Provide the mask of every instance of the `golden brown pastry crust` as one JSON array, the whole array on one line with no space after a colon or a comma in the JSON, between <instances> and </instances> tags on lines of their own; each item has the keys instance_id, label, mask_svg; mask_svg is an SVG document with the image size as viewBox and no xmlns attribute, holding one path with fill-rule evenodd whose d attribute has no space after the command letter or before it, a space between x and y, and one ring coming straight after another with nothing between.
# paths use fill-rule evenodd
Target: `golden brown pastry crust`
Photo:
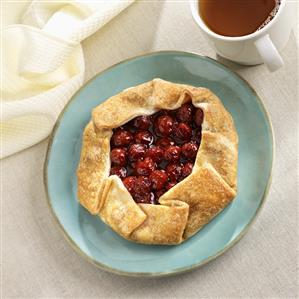
<instances>
[{"instance_id":1,"label":"golden brown pastry crust","mask_svg":"<svg viewBox=\"0 0 299 299\"><path fill-rule=\"evenodd\" d=\"M127 89L109 99L94 109L92 113L92 119L85 129L83 136L83 143L80 161L77 172L78 178L78 195L80 203L92 214L96 214L115 231L128 240L148 244L178 244L192 236L228 205L236 195L237 187L237 176L238 138L232 118L215 94L205 88L173 83L159 79L155 79L149 82ZM159 198L160 205L142 204L137 204L124 186L121 180L115 175L109 176L110 166L110 139L112 135L112 129L119 127L139 115L150 115L161 109L174 110L191 99L194 106L204 110L204 118L202 126L202 138L193 169L191 174Z\"/></svg>"}]
</instances>

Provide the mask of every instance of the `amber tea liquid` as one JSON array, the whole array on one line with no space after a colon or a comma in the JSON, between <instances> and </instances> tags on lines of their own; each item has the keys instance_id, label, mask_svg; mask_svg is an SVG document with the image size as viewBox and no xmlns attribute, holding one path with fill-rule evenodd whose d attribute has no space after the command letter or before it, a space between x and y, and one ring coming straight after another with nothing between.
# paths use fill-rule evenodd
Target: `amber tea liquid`
<instances>
[{"instance_id":1,"label":"amber tea liquid","mask_svg":"<svg viewBox=\"0 0 299 299\"><path fill-rule=\"evenodd\" d=\"M280 4L280 0L199 0L199 14L207 26L213 31L218 34L226 36L242 36L250 34L260 29L269 23L275 15L278 10Z\"/></svg>"}]
</instances>

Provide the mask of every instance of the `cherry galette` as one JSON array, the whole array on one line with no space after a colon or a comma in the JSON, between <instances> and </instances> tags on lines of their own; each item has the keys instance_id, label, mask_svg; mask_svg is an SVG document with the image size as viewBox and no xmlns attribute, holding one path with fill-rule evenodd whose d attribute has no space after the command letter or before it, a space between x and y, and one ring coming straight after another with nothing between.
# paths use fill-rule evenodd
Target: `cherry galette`
<instances>
[{"instance_id":1,"label":"cherry galette","mask_svg":"<svg viewBox=\"0 0 299 299\"><path fill-rule=\"evenodd\" d=\"M91 120L84 130L80 163L77 171L78 181L78 197L81 204L93 215L97 215L116 232L127 240L147 244L178 244L191 237L226 207L235 197L237 189L237 178L238 136L231 116L222 104L219 98L208 89L169 82L159 79L155 79L140 85L129 88L108 99L93 110Z\"/></svg>"}]
</instances>

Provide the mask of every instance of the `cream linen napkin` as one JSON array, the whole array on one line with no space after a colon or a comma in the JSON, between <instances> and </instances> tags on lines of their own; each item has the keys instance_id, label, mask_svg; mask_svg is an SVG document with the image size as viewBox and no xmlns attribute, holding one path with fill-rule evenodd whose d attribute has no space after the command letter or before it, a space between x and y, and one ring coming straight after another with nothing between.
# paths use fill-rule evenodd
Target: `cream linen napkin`
<instances>
[{"instance_id":1,"label":"cream linen napkin","mask_svg":"<svg viewBox=\"0 0 299 299\"><path fill-rule=\"evenodd\" d=\"M1 148L0 159L30 146L36 143L49 135L60 112L69 99L82 84L84 76L84 60L82 48L80 42L99 29L134 1L115 0L108 1L33 1L22 18L22 24L10 25L3 29L2 36L2 51L1 118Z\"/></svg>"}]
</instances>

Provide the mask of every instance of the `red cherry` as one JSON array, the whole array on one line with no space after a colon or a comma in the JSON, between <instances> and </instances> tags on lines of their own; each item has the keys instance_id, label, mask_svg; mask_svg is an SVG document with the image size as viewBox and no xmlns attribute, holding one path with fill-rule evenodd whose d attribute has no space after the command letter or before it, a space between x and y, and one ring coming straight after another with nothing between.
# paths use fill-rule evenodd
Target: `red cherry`
<instances>
[{"instance_id":1,"label":"red cherry","mask_svg":"<svg viewBox=\"0 0 299 299\"><path fill-rule=\"evenodd\" d=\"M193 163L189 162L188 162L186 163L185 163L182 169L182 177L184 178L191 174L193 167Z\"/></svg>"},{"instance_id":2,"label":"red cherry","mask_svg":"<svg viewBox=\"0 0 299 299\"><path fill-rule=\"evenodd\" d=\"M164 150L163 150L158 146L152 146L147 150L146 155L146 156L150 158L155 162L159 163L163 158L164 154Z\"/></svg>"},{"instance_id":3,"label":"red cherry","mask_svg":"<svg viewBox=\"0 0 299 299\"><path fill-rule=\"evenodd\" d=\"M179 146L171 145L172 146L168 146L165 150L164 155L165 160L170 161L175 161L180 159L181 148Z\"/></svg>"},{"instance_id":4,"label":"red cherry","mask_svg":"<svg viewBox=\"0 0 299 299\"><path fill-rule=\"evenodd\" d=\"M111 167L110 171L110 175L116 175L122 179L126 177L127 173L127 171L125 167L116 166L112 166L114 167Z\"/></svg>"},{"instance_id":5,"label":"red cherry","mask_svg":"<svg viewBox=\"0 0 299 299\"><path fill-rule=\"evenodd\" d=\"M142 161L137 161L136 164L135 169L137 174L139 175L148 176L155 170L156 166L155 162L151 159L151 158L147 157Z\"/></svg>"},{"instance_id":6,"label":"red cherry","mask_svg":"<svg viewBox=\"0 0 299 299\"><path fill-rule=\"evenodd\" d=\"M129 132L133 134L136 132L136 128L133 126L131 122L130 122L126 124L125 124L119 128L122 130L124 130Z\"/></svg>"},{"instance_id":7,"label":"red cherry","mask_svg":"<svg viewBox=\"0 0 299 299\"><path fill-rule=\"evenodd\" d=\"M192 142L187 142L189 143L185 143L182 147L182 153L186 158L191 159L195 158L197 154L198 149L198 145L196 143Z\"/></svg>"},{"instance_id":8,"label":"red cherry","mask_svg":"<svg viewBox=\"0 0 299 299\"><path fill-rule=\"evenodd\" d=\"M156 122L156 126L158 133L159 133L163 136L168 136L172 133L173 129L173 124L174 122L172 117L168 115L163 115L165 116L160 116L158 117Z\"/></svg>"},{"instance_id":9,"label":"red cherry","mask_svg":"<svg viewBox=\"0 0 299 299\"><path fill-rule=\"evenodd\" d=\"M203 111L199 108L198 108L195 113L194 118L194 120L197 126L201 126L203 121L204 115Z\"/></svg>"},{"instance_id":10,"label":"red cherry","mask_svg":"<svg viewBox=\"0 0 299 299\"><path fill-rule=\"evenodd\" d=\"M165 187L167 191L168 190L171 189L173 187L178 183L176 182L168 182Z\"/></svg>"},{"instance_id":11,"label":"red cherry","mask_svg":"<svg viewBox=\"0 0 299 299\"><path fill-rule=\"evenodd\" d=\"M151 188L151 181L148 177L142 176L138 176L140 177L137 177L134 183L133 190L133 195L143 195L149 193Z\"/></svg>"},{"instance_id":12,"label":"red cherry","mask_svg":"<svg viewBox=\"0 0 299 299\"><path fill-rule=\"evenodd\" d=\"M152 183L152 188L156 190L161 190L164 186L167 181L167 177L168 179L166 172L163 170L155 170L150 174L150 178Z\"/></svg>"},{"instance_id":13,"label":"red cherry","mask_svg":"<svg viewBox=\"0 0 299 299\"><path fill-rule=\"evenodd\" d=\"M129 148L128 152L128 156L131 162L132 161L137 161L139 159L144 157L146 150L146 146L142 144L132 144Z\"/></svg>"},{"instance_id":14,"label":"red cherry","mask_svg":"<svg viewBox=\"0 0 299 299\"><path fill-rule=\"evenodd\" d=\"M181 164L175 163L169 163L167 167L166 166L166 171L168 175L168 178L172 181L177 181L181 176L182 171L182 167Z\"/></svg>"},{"instance_id":15,"label":"red cherry","mask_svg":"<svg viewBox=\"0 0 299 299\"><path fill-rule=\"evenodd\" d=\"M155 198L155 194L152 192L145 194L136 194L134 198L134 200L138 203L151 204L155 204L157 203Z\"/></svg>"},{"instance_id":16,"label":"red cherry","mask_svg":"<svg viewBox=\"0 0 299 299\"><path fill-rule=\"evenodd\" d=\"M127 161L127 155L125 149L119 148L115 148L111 150L110 156L112 164L119 166L125 166Z\"/></svg>"},{"instance_id":17,"label":"red cherry","mask_svg":"<svg viewBox=\"0 0 299 299\"><path fill-rule=\"evenodd\" d=\"M192 135L192 136L191 140L197 143L198 144L202 143L201 142L201 135L202 137L201 126L200 128L193 130Z\"/></svg>"},{"instance_id":18,"label":"red cherry","mask_svg":"<svg viewBox=\"0 0 299 299\"><path fill-rule=\"evenodd\" d=\"M159 116L162 116L169 115L169 111L167 110L162 109L162 110L159 111L152 115L152 119L156 120Z\"/></svg>"},{"instance_id":19,"label":"red cherry","mask_svg":"<svg viewBox=\"0 0 299 299\"><path fill-rule=\"evenodd\" d=\"M133 176L130 176L126 177L124 180L123 178L123 183L124 185L130 193L132 193L134 189L135 184L137 177Z\"/></svg>"},{"instance_id":20,"label":"red cherry","mask_svg":"<svg viewBox=\"0 0 299 299\"><path fill-rule=\"evenodd\" d=\"M161 137L163 138L159 138L156 142L156 145L162 147L160 148L165 148L171 145L173 145L176 143L173 140L168 137Z\"/></svg>"},{"instance_id":21,"label":"red cherry","mask_svg":"<svg viewBox=\"0 0 299 299\"><path fill-rule=\"evenodd\" d=\"M133 125L137 128L141 130L148 130L151 124L151 117L149 116L144 115L142 116L136 117L133 121Z\"/></svg>"},{"instance_id":22,"label":"red cherry","mask_svg":"<svg viewBox=\"0 0 299 299\"><path fill-rule=\"evenodd\" d=\"M179 123L175 128L174 132L174 136L180 141L181 141L185 142L190 140L192 135L192 130L190 126L185 123Z\"/></svg>"},{"instance_id":23,"label":"red cherry","mask_svg":"<svg viewBox=\"0 0 299 299\"><path fill-rule=\"evenodd\" d=\"M113 134L112 138L112 142L114 146L121 147L128 146L133 140L133 135L128 131L121 129L117 129Z\"/></svg>"},{"instance_id":24,"label":"red cherry","mask_svg":"<svg viewBox=\"0 0 299 299\"><path fill-rule=\"evenodd\" d=\"M150 145L153 143L153 139L154 139L152 134L148 131L139 131L134 134L135 142L136 143Z\"/></svg>"},{"instance_id":25,"label":"red cherry","mask_svg":"<svg viewBox=\"0 0 299 299\"><path fill-rule=\"evenodd\" d=\"M185 122L187 123L192 122L192 119L194 107L191 103L185 103L187 104L183 104L176 112L177 119L181 122Z\"/></svg>"}]
</instances>

